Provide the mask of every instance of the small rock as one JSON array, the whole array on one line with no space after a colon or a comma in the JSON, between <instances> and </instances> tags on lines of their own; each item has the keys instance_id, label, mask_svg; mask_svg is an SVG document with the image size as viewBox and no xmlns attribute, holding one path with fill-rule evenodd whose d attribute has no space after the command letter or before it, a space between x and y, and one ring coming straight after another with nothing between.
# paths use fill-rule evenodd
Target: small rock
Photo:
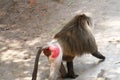
<instances>
[{"instance_id":1,"label":"small rock","mask_svg":"<svg viewBox=\"0 0 120 80\"><path fill-rule=\"evenodd\" d=\"M0 31L3 31L10 30L10 28L0 28Z\"/></svg>"},{"instance_id":2,"label":"small rock","mask_svg":"<svg viewBox=\"0 0 120 80\"><path fill-rule=\"evenodd\" d=\"M104 77L105 70L103 69L101 69L100 74L99 72L97 76L98 78L101 77L99 78Z\"/></svg>"}]
</instances>

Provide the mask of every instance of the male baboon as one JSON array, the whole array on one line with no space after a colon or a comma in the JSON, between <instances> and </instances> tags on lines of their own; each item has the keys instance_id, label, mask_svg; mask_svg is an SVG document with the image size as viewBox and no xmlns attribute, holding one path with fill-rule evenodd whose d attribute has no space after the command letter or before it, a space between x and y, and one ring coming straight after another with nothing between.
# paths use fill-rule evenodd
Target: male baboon
<instances>
[{"instance_id":1,"label":"male baboon","mask_svg":"<svg viewBox=\"0 0 120 80\"><path fill-rule=\"evenodd\" d=\"M98 50L95 39L91 31L90 27L91 22L91 18L85 15L85 14L82 14L75 16L69 23L64 26L62 30L55 35L53 41L50 42L47 46L43 47L41 51L43 51L43 52L48 58L50 62L51 66L50 71L50 75L49 80L57 80L57 78L59 74L60 73L61 73L61 77L66 78L75 78L78 76L76 75L75 74L73 68L73 60L75 56L80 56L84 54L89 54L89 53L98 58L104 60L105 58ZM62 62L62 60L67 62L67 71L69 72L66 72L64 66ZM38 53L40 53L39 51ZM34 78L33 80L35 80ZM36 65L36 62L35 63Z\"/></svg>"}]
</instances>

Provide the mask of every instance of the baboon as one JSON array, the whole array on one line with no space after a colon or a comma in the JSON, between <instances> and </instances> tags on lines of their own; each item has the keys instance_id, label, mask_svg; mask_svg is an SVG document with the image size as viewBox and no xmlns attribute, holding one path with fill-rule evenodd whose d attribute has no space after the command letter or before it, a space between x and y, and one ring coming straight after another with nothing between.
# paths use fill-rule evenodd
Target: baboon
<instances>
[{"instance_id":1,"label":"baboon","mask_svg":"<svg viewBox=\"0 0 120 80\"><path fill-rule=\"evenodd\" d=\"M78 75L75 74L74 71L73 61L76 55L77 56L82 56L84 54L90 54L97 58L101 59L103 62L105 59L105 58L98 50L98 48L94 37L92 33L90 28L91 24L91 18L89 17L85 14L80 14L76 16L67 24L55 35L53 40L46 46L42 48L43 53L47 56L49 60L51 65L50 70L50 75L49 80L57 80L58 75L59 77L59 73L62 78L76 78ZM63 61L66 61L67 66L67 70L66 72L65 68L63 64ZM42 53L38 51L38 54ZM36 79L31 79L34 80ZM53 56L54 54L54 58ZM36 62L35 63L36 65Z\"/></svg>"},{"instance_id":2,"label":"baboon","mask_svg":"<svg viewBox=\"0 0 120 80\"><path fill-rule=\"evenodd\" d=\"M104 60L105 58L98 50L96 42L94 37L91 31L90 26L92 25L91 20L92 19L84 14L80 14L80 15L75 16L68 24L64 26L62 30L55 35L54 38L57 39L57 40L61 46L63 50L63 60L67 62L67 66L68 72L66 76L67 77L74 78L78 76L74 74L73 65L73 60L75 56L80 56L84 54L88 54L89 53L98 58Z\"/></svg>"}]
</instances>

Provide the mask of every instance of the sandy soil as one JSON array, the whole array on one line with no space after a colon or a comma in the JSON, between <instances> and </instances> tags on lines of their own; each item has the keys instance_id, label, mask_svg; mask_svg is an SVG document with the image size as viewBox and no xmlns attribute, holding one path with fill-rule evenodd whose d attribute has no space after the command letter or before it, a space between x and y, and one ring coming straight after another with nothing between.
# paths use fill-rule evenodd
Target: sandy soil
<instances>
[{"instance_id":1,"label":"sandy soil","mask_svg":"<svg viewBox=\"0 0 120 80\"><path fill-rule=\"evenodd\" d=\"M37 51L37 47L45 44L46 42L51 41L53 35L60 30L63 26L65 24L78 12L88 12L92 14L94 20L95 26L93 31L101 53L106 56L106 61L102 63L98 64L98 59L95 58L90 55L86 55L81 57L76 57L74 61L75 71L79 76L78 78L74 79L75 80L99 80L101 79L97 77L101 77L104 80L120 80L120 48L120 1L118 0L66 0L62 3L58 3L50 0L37 0L37 6L30 8L28 6L24 1L20 0L13 0L16 1L13 5L9 3L9 7L1 3L0 6L0 80L31 80L31 76L33 68L35 56ZM40 59L39 66L38 80L47 80L47 79L49 75L49 65L46 57L42 55ZM72 80L70 79L65 79L68 80Z\"/></svg>"}]
</instances>

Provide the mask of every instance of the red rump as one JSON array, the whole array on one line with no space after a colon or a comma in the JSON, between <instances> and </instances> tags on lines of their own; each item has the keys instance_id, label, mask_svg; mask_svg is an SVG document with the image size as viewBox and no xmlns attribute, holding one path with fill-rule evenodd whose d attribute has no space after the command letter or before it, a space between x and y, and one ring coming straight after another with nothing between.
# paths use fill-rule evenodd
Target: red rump
<instances>
[{"instance_id":1,"label":"red rump","mask_svg":"<svg viewBox=\"0 0 120 80\"><path fill-rule=\"evenodd\" d=\"M51 52L50 58L51 57L52 58L56 58L59 54L60 50L58 46L56 45L51 45L50 44L49 49Z\"/></svg>"}]
</instances>

